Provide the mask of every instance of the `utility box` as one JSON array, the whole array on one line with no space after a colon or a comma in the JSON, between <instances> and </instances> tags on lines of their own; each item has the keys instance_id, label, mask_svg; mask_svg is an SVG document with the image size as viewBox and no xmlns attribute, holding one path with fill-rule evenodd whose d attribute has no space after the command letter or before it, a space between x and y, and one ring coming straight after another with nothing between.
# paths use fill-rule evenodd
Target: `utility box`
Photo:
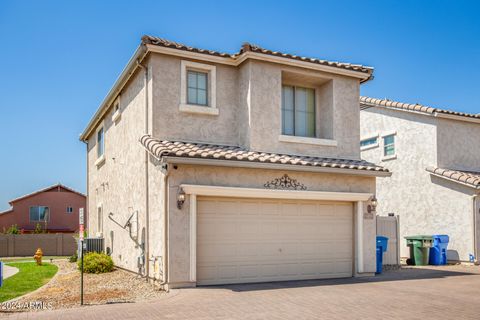
<instances>
[{"instance_id":1,"label":"utility box","mask_svg":"<svg viewBox=\"0 0 480 320\"><path fill-rule=\"evenodd\" d=\"M84 241L85 249L85 253L94 252L99 253L103 253L104 251L104 238L85 238Z\"/></svg>"}]
</instances>

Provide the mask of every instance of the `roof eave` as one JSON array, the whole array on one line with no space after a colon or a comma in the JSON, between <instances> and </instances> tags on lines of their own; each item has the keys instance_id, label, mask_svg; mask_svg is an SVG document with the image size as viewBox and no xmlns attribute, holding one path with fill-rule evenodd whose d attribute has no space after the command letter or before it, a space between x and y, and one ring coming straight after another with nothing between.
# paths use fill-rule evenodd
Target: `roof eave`
<instances>
[{"instance_id":1,"label":"roof eave","mask_svg":"<svg viewBox=\"0 0 480 320\"><path fill-rule=\"evenodd\" d=\"M181 157L163 156L160 160L166 163L175 164L203 165L208 166L236 167L239 168L265 169L309 172L330 173L361 176L384 177L390 177L393 173L386 171L368 170L341 168L337 168L314 166L308 166L288 164L268 163L234 160L212 159Z\"/></svg>"},{"instance_id":2,"label":"roof eave","mask_svg":"<svg viewBox=\"0 0 480 320\"><path fill-rule=\"evenodd\" d=\"M82 133L79 138L81 142L82 141L86 142L88 138L96 126L100 121L108 110L110 106L121 91L125 85L134 73L138 67L137 61L140 62L143 60L148 52L146 45L142 43L136 50L119 76L93 116Z\"/></svg>"},{"instance_id":3,"label":"roof eave","mask_svg":"<svg viewBox=\"0 0 480 320\"><path fill-rule=\"evenodd\" d=\"M451 178L431 171L427 168L426 171L430 174L437 177L450 181L456 183L469 187L476 190L480 190L480 185L476 185L464 182L454 179Z\"/></svg>"},{"instance_id":4,"label":"roof eave","mask_svg":"<svg viewBox=\"0 0 480 320\"><path fill-rule=\"evenodd\" d=\"M284 57L275 56L267 54L249 51L241 53L233 58L232 57L211 55L207 53L194 52L151 44L146 44L148 52L152 52L169 55L198 60L202 60L222 64L233 66L238 66L247 60L252 59L276 63L288 65L310 69L348 76L360 79L362 83L373 79L373 68L366 67L370 71L366 72L354 70L333 66L328 66L307 61L303 61Z\"/></svg>"},{"instance_id":5,"label":"roof eave","mask_svg":"<svg viewBox=\"0 0 480 320\"><path fill-rule=\"evenodd\" d=\"M434 115L435 117L440 118L451 120L452 120L475 123L480 124L480 118L476 118L460 115L451 114L438 112L435 112Z\"/></svg>"}]
</instances>

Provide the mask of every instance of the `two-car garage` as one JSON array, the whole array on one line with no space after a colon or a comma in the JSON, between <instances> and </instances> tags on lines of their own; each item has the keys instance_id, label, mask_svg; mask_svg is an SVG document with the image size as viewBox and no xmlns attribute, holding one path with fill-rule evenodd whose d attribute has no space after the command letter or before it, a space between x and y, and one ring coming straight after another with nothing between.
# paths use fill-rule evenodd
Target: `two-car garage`
<instances>
[{"instance_id":1,"label":"two-car garage","mask_svg":"<svg viewBox=\"0 0 480 320\"><path fill-rule=\"evenodd\" d=\"M199 195L196 199L196 234L196 285L206 285L240 283L329 278L351 277L354 269L354 219L352 202L273 199L218 197L207 197Z\"/></svg>"}]
</instances>

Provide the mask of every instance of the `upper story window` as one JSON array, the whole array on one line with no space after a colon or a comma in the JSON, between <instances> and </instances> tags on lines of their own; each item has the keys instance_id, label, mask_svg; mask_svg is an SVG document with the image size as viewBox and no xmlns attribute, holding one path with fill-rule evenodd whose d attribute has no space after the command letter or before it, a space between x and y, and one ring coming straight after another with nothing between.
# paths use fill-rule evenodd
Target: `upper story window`
<instances>
[{"instance_id":1,"label":"upper story window","mask_svg":"<svg viewBox=\"0 0 480 320\"><path fill-rule=\"evenodd\" d=\"M96 152L97 158L95 162L95 166L96 165L98 169L105 161L105 127L103 122L98 128L96 132Z\"/></svg>"},{"instance_id":2,"label":"upper story window","mask_svg":"<svg viewBox=\"0 0 480 320\"><path fill-rule=\"evenodd\" d=\"M31 206L29 210L29 217L31 222L36 222L49 221L50 214L49 207L45 206Z\"/></svg>"},{"instance_id":3,"label":"upper story window","mask_svg":"<svg viewBox=\"0 0 480 320\"><path fill-rule=\"evenodd\" d=\"M208 73L189 70L187 73L187 100L188 104L191 104L203 106L208 106L207 102L208 98L208 88L207 84L208 80Z\"/></svg>"},{"instance_id":4,"label":"upper story window","mask_svg":"<svg viewBox=\"0 0 480 320\"><path fill-rule=\"evenodd\" d=\"M120 100L120 96L118 96L114 102L113 104L113 108L112 123L113 121L116 125L118 121L119 121L121 117Z\"/></svg>"},{"instance_id":5,"label":"upper story window","mask_svg":"<svg viewBox=\"0 0 480 320\"><path fill-rule=\"evenodd\" d=\"M97 135L97 158L99 158L104 155L104 128L102 127L98 130Z\"/></svg>"},{"instance_id":6,"label":"upper story window","mask_svg":"<svg viewBox=\"0 0 480 320\"><path fill-rule=\"evenodd\" d=\"M383 153L384 157L396 156L395 155L395 136L394 134L390 134L383 137Z\"/></svg>"},{"instance_id":7,"label":"upper story window","mask_svg":"<svg viewBox=\"0 0 480 320\"><path fill-rule=\"evenodd\" d=\"M69 214L73 213L73 207L69 206L67 206L66 209L66 213Z\"/></svg>"},{"instance_id":8,"label":"upper story window","mask_svg":"<svg viewBox=\"0 0 480 320\"><path fill-rule=\"evenodd\" d=\"M179 110L182 112L212 115L218 115L219 111L216 105L216 66L208 64L199 63L191 61L181 60L181 67L180 103Z\"/></svg>"},{"instance_id":9,"label":"upper story window","mask_svg":"<svg viewBox=\"0 0 480 320\"><path fill-rule=\"evenodd\" d=\"M315 93L315 89L294 86L284 85L282 88L282 134L303 137L316 137Z\"/></svg>"},{"instance_id":10,"label":"upper story window","mask_svg":"<svg viewBox=\"0 0 480 320\"><path fill-rule=\"evenodd\" d=\"M365 147L378 144L378 138L376 137L372 137L374 138L364 139L366 140L361 140L360 145L361 147Z\"/></svg>"},{"instance_id":11,"label":"upper story window","mask_svg":"<svg viewBox=\"0 0 480 320\"><path fill-rule=\"evenodd\" d=\"M362 139L360 142L360 148L362 151L365 150L371 149L379 146L378 137L378 133L376 136L372 136L367 138Z\"/></svg>"}]
</instances>

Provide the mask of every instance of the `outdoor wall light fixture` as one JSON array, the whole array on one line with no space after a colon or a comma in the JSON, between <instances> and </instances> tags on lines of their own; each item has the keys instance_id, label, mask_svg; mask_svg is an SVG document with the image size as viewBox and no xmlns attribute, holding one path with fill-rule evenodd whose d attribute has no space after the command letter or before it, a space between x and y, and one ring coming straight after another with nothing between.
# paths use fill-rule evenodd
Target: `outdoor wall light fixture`
<instances>
[{"instance_id":1,"label":"outdoor wall light fixture","mask_svg":"<svg viewBox=\"0 0 480 320\"><path fill-rule=\"evenodd\" d=\"M369 213L371 213L376 211L377 203L378 205L377 199L374 194L370 200L370 203L367 207L368 214Z\"/></svg>"},{"instance_id":2,"label":"outdoor wall light fixture","mask_svg":"<svg viewBox=\"0 0 480 320\"><path fill-rule=\"evenodd\" d=\"M182 209L183 205L185 201L185 193L183 189L181 188L180 187L177 196L177 207L178 209Z\"/></svg>"}]
</instances>

